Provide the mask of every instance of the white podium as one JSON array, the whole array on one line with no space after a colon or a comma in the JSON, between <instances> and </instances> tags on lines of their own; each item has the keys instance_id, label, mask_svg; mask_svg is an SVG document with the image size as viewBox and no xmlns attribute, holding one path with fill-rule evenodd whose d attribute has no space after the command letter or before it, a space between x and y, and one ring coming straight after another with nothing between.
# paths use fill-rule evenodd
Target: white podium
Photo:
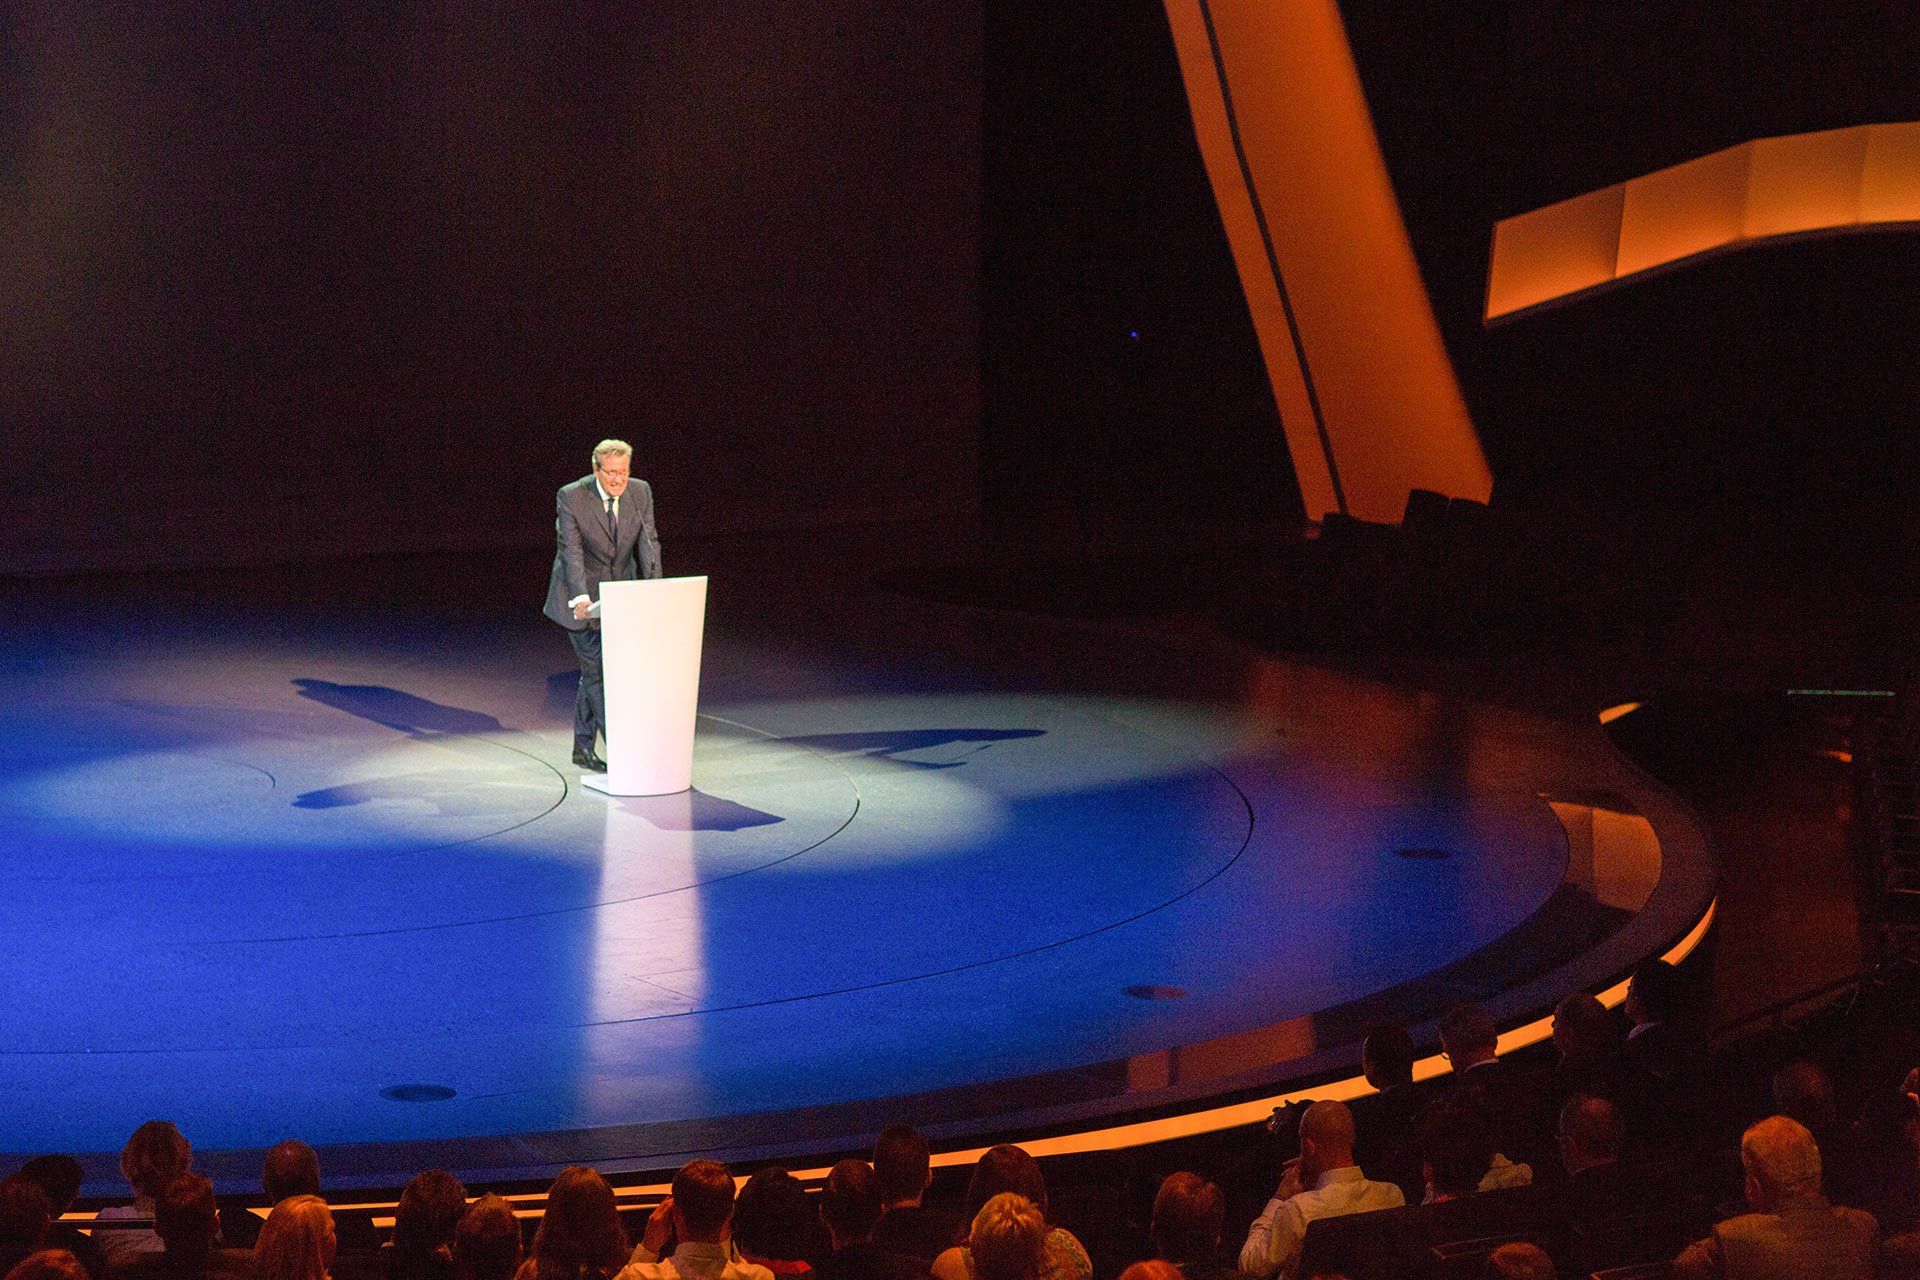
<instances>
[{"instance_id":1,"label":"white podium","mask_svg":"<svg viewBox=\"0 0 1920 1280\"><path fill-rule=\"evenodd\" d=\"M690 789L707 585L706 576L604 582L590 614L601 622L607 773L582 774L582 786L617 797L673 794Z\"/></svg>"}]
</instances>

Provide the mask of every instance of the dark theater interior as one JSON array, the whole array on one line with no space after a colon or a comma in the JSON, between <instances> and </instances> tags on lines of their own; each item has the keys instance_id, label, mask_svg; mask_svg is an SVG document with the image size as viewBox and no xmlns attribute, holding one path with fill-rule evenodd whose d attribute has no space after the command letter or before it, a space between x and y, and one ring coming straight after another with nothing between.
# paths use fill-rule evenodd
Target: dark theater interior
<instances>
[{"instance_id":1,"label":"dark theater interior","mask_svg":"<svg viewBox=\"0 0 1920 1280\"><path fill-rule=\"evenodd\" d=\"M1517 0L778 0L527 7L356 0L109 7L22 0L0 10L0 1280L1861 1280L1920 1276L1920 6L1886 1L1639 5Z\"/></svg>"}]
</instances>

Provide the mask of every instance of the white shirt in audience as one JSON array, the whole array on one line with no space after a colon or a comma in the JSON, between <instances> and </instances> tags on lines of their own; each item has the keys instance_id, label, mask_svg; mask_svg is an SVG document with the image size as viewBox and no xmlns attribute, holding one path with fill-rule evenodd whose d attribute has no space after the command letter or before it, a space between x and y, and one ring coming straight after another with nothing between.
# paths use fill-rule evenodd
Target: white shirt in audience
<instances>
[{"instance_id":1,"label":"white shirt in audience","mask_svg":"<svg viewBox=\"0 0 1920 1280\"><path fill-rule=\"evenodd\" d=\"M1405 1197L1395 1184L1368 1180L1356 1165L1322 1172L1313 1188L1284 1199L1277 1194L1253 1223L1239 1257L1240 1269L1252 1276L1292 1280L1299 1265L1301 1250L1308 1224L1315 1219L1401 1207Z\"/></svg>"}]
</instances>

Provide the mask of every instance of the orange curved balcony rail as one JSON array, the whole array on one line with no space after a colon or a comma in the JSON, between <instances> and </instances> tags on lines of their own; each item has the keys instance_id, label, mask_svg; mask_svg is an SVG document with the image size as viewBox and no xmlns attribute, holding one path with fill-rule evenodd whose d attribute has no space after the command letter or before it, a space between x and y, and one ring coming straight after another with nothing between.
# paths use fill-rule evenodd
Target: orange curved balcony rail
<instances>
[{"instance_id":1,"label":"orange curved balcony rail","mask_svg":"<svg viewBox=\"0 0 1920 1280\"><path fill-rule=\"evenodd\" d=\"M1755 140L1497 222L1493 234L1484 317L1487 323L1687 259L1784 236L1920 222L1920 122L1874 124Z\"/></svg>"}]
</instances>

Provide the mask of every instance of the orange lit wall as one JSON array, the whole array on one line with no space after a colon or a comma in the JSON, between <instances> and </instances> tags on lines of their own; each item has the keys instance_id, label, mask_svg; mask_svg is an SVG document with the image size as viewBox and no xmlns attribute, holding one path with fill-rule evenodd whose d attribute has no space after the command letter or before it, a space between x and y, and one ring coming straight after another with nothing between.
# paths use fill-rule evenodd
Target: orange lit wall
<instances>
[{"instance_id":1,"label":"orange lit wall","mask_svg":"<svg viewBox=\"0 0 1920 1280\"><path fill-rule=\"evenodd\" d=\"M1335 0L1166 0L1196 134L1249 305L1309 517L1337 511L1374 521L1398 521L1415 487L1485 501L1491 490L1490 472L1439 334L1389 180Z\"/></svg>"},{"instance_id":2,"label":"orange lit wall","mask_svg":"<svg viewBox=\"0 0 1920 1280\"><path fill-rule=\"evenodd\" d=\"M1490 320L1705 253L1750 244L1775 237L1920 220L1920 122L1871 125L1755 140L1504 220L1494 227L1485 315Z\"/></svg>"}]
</instances>

